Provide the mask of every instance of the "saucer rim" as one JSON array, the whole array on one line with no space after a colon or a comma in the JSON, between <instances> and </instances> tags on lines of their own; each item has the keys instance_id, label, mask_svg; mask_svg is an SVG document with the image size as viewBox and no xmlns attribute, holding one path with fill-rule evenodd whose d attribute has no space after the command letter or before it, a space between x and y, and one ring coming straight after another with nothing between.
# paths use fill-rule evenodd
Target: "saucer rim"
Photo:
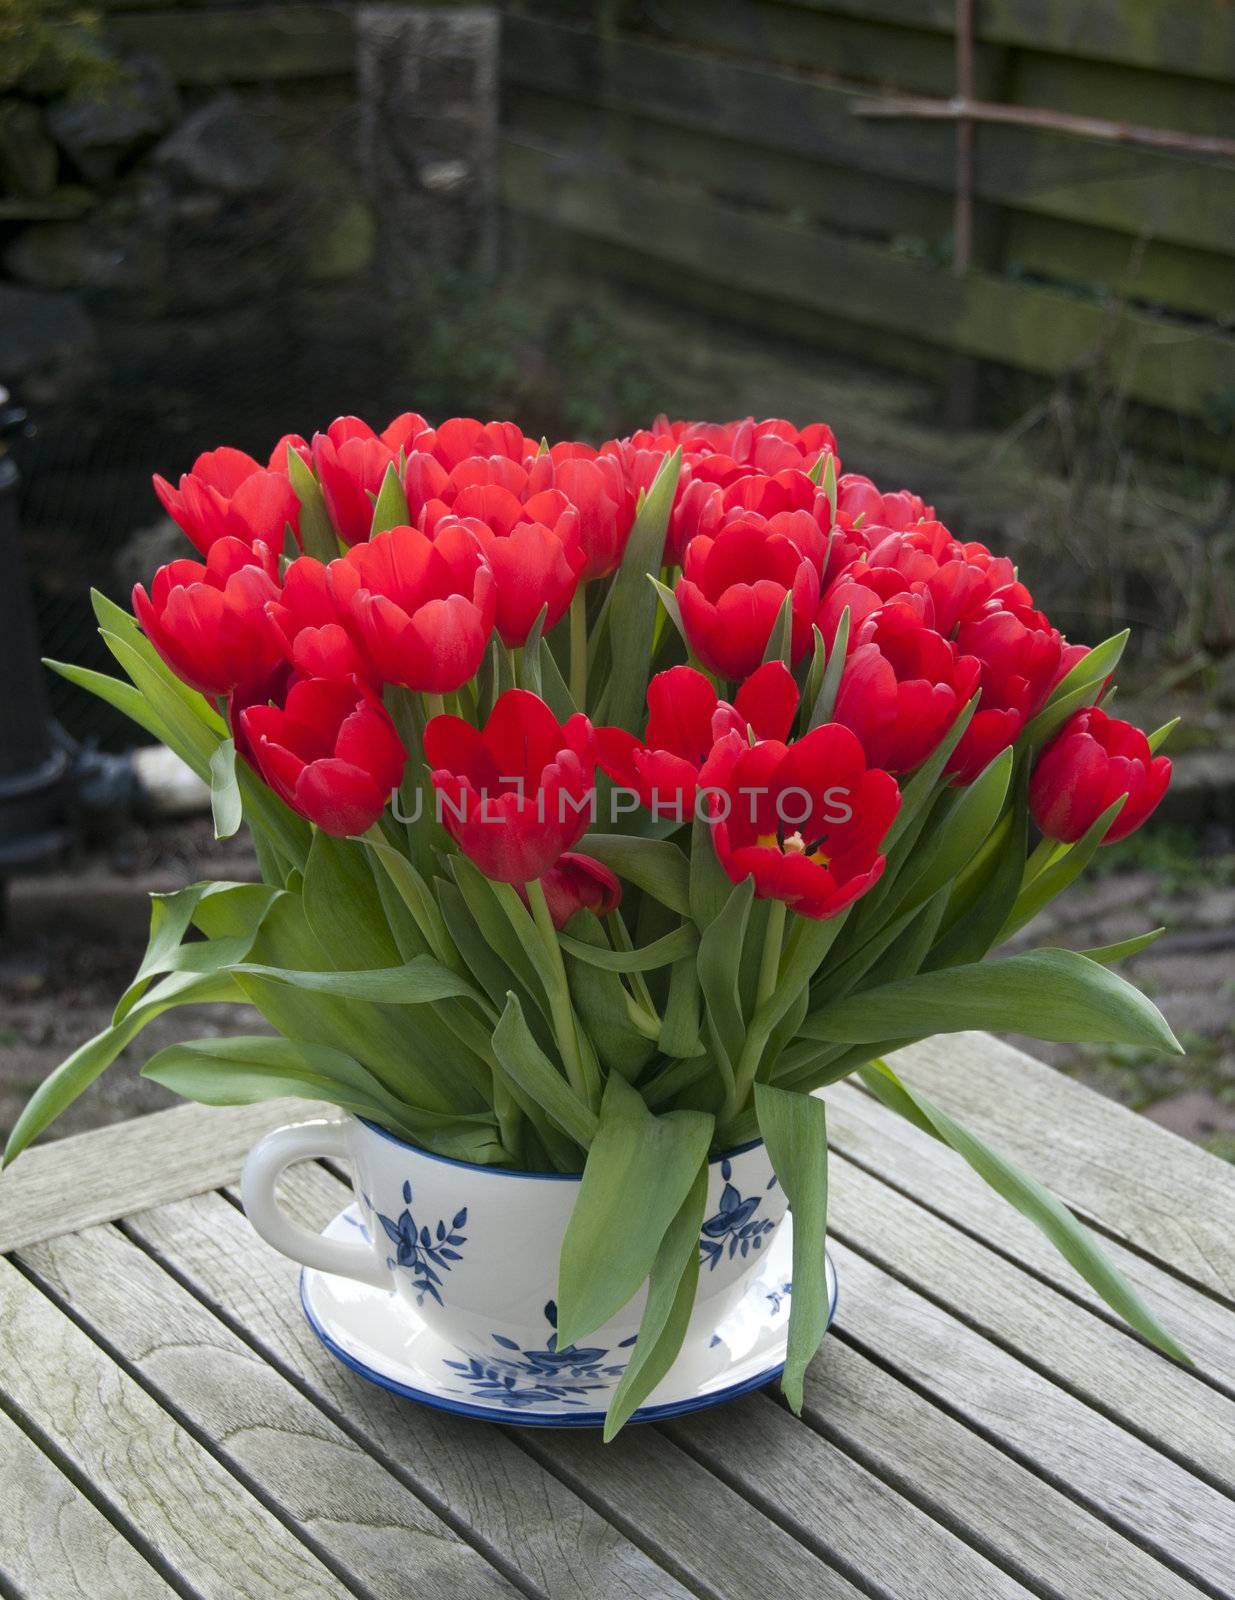
<instances>
[{"instance_id":1,"label":"saucer rim","mask_svg":"<svg viewBox=\"0 0 1235 1600\"><path fill-rule=\"evenodd\" d=\"M479 1404L472 1401L458 1400L405 1383L375 1369L345 1349L326 1329L308 1301L308 1269L302 1267L299 1278L299 1296L302 1310L312 1332L331 1355L350 1371L385 1390L438 1411L475 1420L521 1427L564 1428L602 1428L607 1414L603 1410L548 1414L542 1411ZM728 1386L678 1400L640 1408L629 1418L630 1423L652 1422L682 1415L733 1399L768 1385L783 1373L785 1362L782 1358L777 1364ZM824 1333L832 1326L839 1302L839 1282L834 1263L825 1245L825 1254L832 1287ZM337 1216L341 1217L351 1206L344 1206ZM322 1272L317 1275L327 1278L335 1275ZM325 1224L328 1229L338 1217Z\"/></svg>"}]
</instances>

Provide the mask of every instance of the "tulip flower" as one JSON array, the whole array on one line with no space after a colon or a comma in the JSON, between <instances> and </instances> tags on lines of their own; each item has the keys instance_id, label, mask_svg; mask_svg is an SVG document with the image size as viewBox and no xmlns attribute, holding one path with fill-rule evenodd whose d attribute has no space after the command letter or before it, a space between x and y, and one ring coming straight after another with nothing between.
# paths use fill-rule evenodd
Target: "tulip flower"
<instances>
[{"instance_id":1,"label":"tulip flower","mask_svg":"<svg viewBox=\"0 0 1235 1600\"><path fill-rule=\"evenodd\" d=\"M579 541L585 561L579 576L583 582L604 577L616 570L621 561L635 518L635 494L616 459L592 451L588 456L579 452L591 448L574 445L555 445L548 454L553 468L552 483L578 514Z\"/></svg>"},{"instance_id":2,"label":"tulip flower","mask_svg":"<svg viewBox=\"0 0 1235 1600\"><path fill-rule=\"evenodd\" d=\"M983 607L977 616L959 626L955 640L961 652L977 657L982 665L983 706L1019 711L1027 719L1039 712L1057 679L1063 648L1062 637L1043 614L1017 599L994 598Z\"/></svg>"},{"instance_id":3,"label":"tulip flower","mask_svg":"<svg viewBox=\"0 0 1235 1600\"><path fill-rule=\"evenodd\" d=\"M1028 591L1016 581L1015 567L1009 558L996 557L978 540L964 543L954 539L942 523L928 520L906 532L883 535L847 574L853 581L877 583L892 571L898 574L906 590L928 594L931 600L934 628L946 637L952 636L959 623L980 617L983 607L993 599L1028 606L1032 603Z\"/></svg>"},{"instance_id":4,"label":"tulip flower","mask_svg":"<svg viewBox=\"0 0 1235 1600\"><path fill-rule=\"evenodd\" d=\"M483 731L452 715L437 715L425 726L424 747L444 826L465 853L489 879L515 884L542 878L585 833L595 804L593 728L584 714L575 714L562 726L538 695L512 688L500 695Z\"/></svg>"},{"instance_id":5,"label":"tulip flower","mask_svg":"<svg viewBox=\"0 0 1235 1600\"><path fill-rule=\"evenodd\" d=\"M184 532L204 558L218 540L231 537L251 546L257 539L281 551L288 526L296 536L301 505L288 477L285 441L280 441L272 454L268 469L243 451L225 446L198 456L190 473L182 475L177 489L160 475L153 476L154 489L168 514Z\"/></svg>"},{"instance_id":6,"label":"tulip flower","mask_svg":"<svg viewBox=\"0 0 1235 1600\"><path fill-rule=\"evenodd\" d=\"M595 729L597 762L615 783L634 792L655 817L671 817L683 822L691 816L695 802L698 772L719 739L731 731L752 732L760 739L787 739L800 700L797 685L782 661L764 663L739 689L733 704L719 698L708 678L688 666L676 666L654 676L647 690L648 719L642 739L619 727L602 727Z\"/></svg>"},{"instance_id":7,"label":"tulip flower","mask_svg":"<svg viewBox=\"0 0 1235 1600\"><path fill-rule=\"evenodd\" d=\"M1064 843L1075 843L1119 797L1127 797L1102 842L1105 846L1116 842L1140 827L1160 803L1171 778L1171 761L1165 756L1153 756L1146 735L1127 722L1111 718L1096 706L1076 712L1043 751L1032 774L1029 795L1032 818L1045 837Z\"/></svg>"},{"instance_id":8,"label":"tulip flower","mask_svg":"<svg viewBox=\"0 0 1235 1600\"><path fill-rule=\"evenodd\" d=\"M476 539L460 524L442 526L433 540L419 530L405 525L382 532L365 544L356 545L328 568L329 590L373 675L379 680L438 695L458 689L477 672L492 630L496 595L493 573Z\"/></svg>"},{"instance_id":9,"label":"tulip flower","mask_svg":"<svg viewBox=\"0 0 1235 1600\"><path fill-rule=\"evenodd\" d=\"M220 697L242 684L265 680L284 655L284 640L265 610L279 596L277 555L264 543L256 540L251 547L237 538L222 538L213 544L204 564L189 559L177 560L157 570L149 592L139 583L132 593L134 612L153 647L173 672L191 687L208 696Z\"/></svg>"},{"instance_id":10,"label":"tulip flower","mask_svg":"<svg viewBox=\"0 0 1235 1600\"><path fill-rule=\"evenodd\" d=\"M493 512L494 521L472 515L456 523L475 539L492 569L496 591L495 626L508 649L524 645L542 610L547 607L545 631L553 627L566 612L576 592L585 560L579 540L578 514L558 490L550 490L534 497L524 508L515 504L518 520L510 521L508 506L498 505ZM525 512L539 510L549 521L528 519ZM437 538L450 523L438 523Z\"/></svg>"},{"instance_id":11,"label":"tulip flower","mask_svg":"<svg viewBox=\"0 0 1235 1600\"><path fill-rule=\"evenodd\" d=\"M826 723L789 746L776 740L750 744L744 735L733 731L720 740L700 773L700 790L705 795L713 844L724 871L734 883L753 878L756 897L781 901L804 916L822 920L834 916L873 887L883 872L886 858L878 850L900 806L899 786L887 772L868 767L860 742L848 728Z\"/></svg>"},{"instance_id":12,"label":"tulip flower","mask_svg":"<svg viewBox=\"0 0 1235 1600\"><path fill-rule=\"evenodd\" d=\"M958 655L956 647L924 623L911 603L892 601L873 613L854 635L854 645L845 663L835 701L834 720L857 733L869 763L894 774L908 773L931 753L978 688L981 668L976 658Z\"/></svg>"},{"instance_id":13,"label":"tulip flower","mask_svg":"<svg viewBox=\"0 0 1235 1600\"><path fill-rule=\"evenodd\" d=\"M599 917L614 911L621 900L621 883L610 869L592 857L568 851L541 877L540 882L554 927L560 931L579 910L589 910ZM515 887L527 904L527 893L525 885L519 884Z\"/></svg>"},{"instance_id":14,"label":"tulip flower","mask_svg":"<svg viewBox=\"0 0 1235 1600\"><path fill-rule=\"evenodd\" d=\"M838 509L845 511L853 518L863 517L863 528L878 527L894 531L902 531L925 519L930 520L935 516L934 508L925 504L920 497L904 490L886 494L881 493L869 478L859 474L845 474L839 478L837 488Z\"/></svg>"},{"instance_id":15,"label":"tulip flower","mask_svg":"<svg viewBox=\"0 0 1235 1600\"><path fill-rule=\"evenodd\" d=\"M326 432L315 434L312 445L313 459L328 513L339 537L350 546L368 539L372 525L374 502L391 463L397 464L402 451L429 428L424 418L414 413L406 413L394 419L379 435L358 417L341 417L332 422Z\"/></svg>"},{"instance_id":16,"label":"tulip flower","mask_svg":"<svg viewBox=\"0 0 1235 1600\"><path fill-rule=\"evenodd\" d=\"M797 661L809 648L819 597L819 577L815 566L787 536L771 532L763 518L748 516L723 526L714 539L699 535L687 549L683 574L675 589L687 641L702 664L726 679L747 678L762 661L786 595L791 595L791 654Z\"/></svg>"},{"instance_id":17,"label":"tulip flower","mask_svg":"<svg viewBox=\"0 0 1235 1600\"><path fill-rule=\"evenodd\" d=\"M372 691L358 683L309 679L293 682L282 705L252 704L238 713L243 742L237 746L250 755L263 779L287 804L328 833L342 837L361 835L379 819L390 796L402 780L406 753L390 717Z\"/></svg>"},{"instance_id":18,"label":"tulip flower","mask_svg":"<svg viewBox=\"0 0 1235 1600\"><path fill-rule=\"evenodd\" d=\"M314 558L303 555L285 569L279 600L267 604L267 613L281 632L288 658L302 676L348 681L356 677L367 679L375 688L380 679L369 662L361 655L345 616L332 593L328 567Z\"/></svg>"}]
</instances>

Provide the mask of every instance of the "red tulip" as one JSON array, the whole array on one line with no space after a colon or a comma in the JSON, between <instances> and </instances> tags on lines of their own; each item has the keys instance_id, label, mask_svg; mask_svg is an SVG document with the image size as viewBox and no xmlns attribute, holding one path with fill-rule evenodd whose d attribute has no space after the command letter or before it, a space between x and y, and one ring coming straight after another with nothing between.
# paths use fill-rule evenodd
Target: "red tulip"
<instances>
[{"instance_id":1,"label":"red tulip","mask_svg":"<svg viewBox=\"0 0 1235 1600\"><path fill-rule=\"evenodd\" d=\"M1026 723L1026 716L1018 710L983 706L981 702L946 765L945 771L955 784L966 785L974 781L997 755L1016 742Z\"/></svg>"},{"instance_id":2,"label":"red tulip","mask_svg":"<svg viewBox=\"0 0 1235 1600\"><path fill-rule=\"evenodd\" d=\"M819 577L815 566L787 536L771 532L762 518L751 515L723 526L714 539L699 535L687 549L683 575L675 589L688 642L703 665L729 679L748 677L761 662L786 595L791 595L791 652L796 661L809 649L819 597Z\"/></svg>"},{"instance_id":3,"label":"red tulip","mask_svg":"<svg viewBox=\"0 0 1235 1600\"><path fill-rule=\"evenodd\" d=\"M936 629L947 638L961 622L975 619L990 600L998 597L1002 603L1032 604L1028 591L1016 582L1015 568L1009 559L996 557L979 541L965 543L955 540L940 522L923 522L906 532L872 536L879 540L846 576L863 583L892 571L896 572L907 590L926 593L930 597Z\"/></svg>"},{"instance_id":4,"label":"red tulip","mask_svg":"<svg viewBox=\"0 0 1235 1600\"><path fill-rule=\"evenodd\" d=\"M476 539L461 524L447 524L431 539L418 529L403 526L384 531L365 544L358 544L328 568L330 594L353 632L360 650L377 679L425 692L444 693L456 690L476 673L493 628L495 599L494 575Z\"/></svg>"},{"instance_id":5,"label":"red tulip","mask_svg":"<svg viewBox=\"0 0 1235 1600\"><path fill-rule=\"evenodd\" d=\"M310 556L301 556L285 570L279 600L268 603L267 612L282 634L288 658L301 676L349 681L358 676L376 685L379 680L370 663L362 655L331 590L328 566Z\"/></svg>"},{"instance_id":6,"label":"red tulip","mask_svg":"<svg viewBox=\"0 0 1235 1600\"><path fill-rule=\"evenodd\" d=\"M908 773L931 753L977 690L981 669L976 658L958 655L956 647L924 623L911 604L893 601L881 607L856 631L854 647L846 660L836 698L834 720L856 733L871 764L895 774Z\"/></svg>"},{"instance_id":7,"label":"red tulip","mask_svg":"<svg viewBox=\"0 0 1235 1600\"><path fill-rule=\"evenodd\" d=\"M338 417L325 432L314 435L312 453L328 513L340 538L349 546L368 540L372 524L374 502L391 463L397 465L401 452L428 429L424 418L412 412L396 417L380 435L358 417Z\"/></svg>"},{"instance_id":8,"label":"red tulip","mask_svg":"<svg viewBox=\"0 0 1235 1600\"><path fill-rule=\"evenodd\" d=\"M838 480L837 490L838 508L847 512L854 518L863 517L863 528L877 526L901 532L924 519L934 519L934 508L925 504L922 499L906 490L883 495L868 477L858 474L846 474Z\"/></svg>"},{"instance_id":9,"label":"red tulip","mask_svg":"<svg viewBox=\"0 0 1235 1600\"><path fill-rule=\"evenodd\" d=\"M604 916L616 909L621 899L621 885L614 873L600 862L589 856L573 852L565 852L540 880L554 927L561 930L579 910L589 910L598 916ZM516 886L521 897L527 903L526 887L521 883Z\"/></svg>"},{"instance_id":10,"label":"red tulip","mask_svg":"<svg viewBox=\"0 0 1235 1600\"><path fill-rule=\"evenodd\" d=\"M733 704L720 699L708 679L688 666L677 666L653 677L646 692L649 714L643 740L619 727L603 727L595 729L597 762L616 783L635 793L654 816L688 820L694 808L698 773L719 738L734 730L770 740L787 738L799 703L799 692L790 672L780 660L764 664L740 687Z\"/></svg>"},{"instance_id":11,"label":"red tulip","mask_svg":"<svg viewBox=\"0 0 1235 1600\"><path fill-rule=\"evenodd\" d=\"M153 479L154 488L166 511L204 557L218 540L231 537L251 546L258 539L281 551L287 526L297 535L300 505L286 471L286 451L276 447L268 470L243 451L225 446L198 456L190 473L181 476L178 489L157 473Z\"/></svg>"},{"instance_id":12,"label":"red tulip","mask_svg":"<svg viewBox=\"0 0 1235 1600\"><path fill-rule=\"evenodd\" d=\"M585 560L579 577L584 581L606 576L616 570L621 561L635 518L635 494L615 458L594 452L587 456L578 452L591 448L572 444L558 444L549 451L553 485L578 513L579 539Z\"/></svg>"},{"instance_id":13,"label":"red tulip","mask_svg":"<svg viewBox=\"0 0 1235 1600\"><path fill-rule=\"evenodd\" d=\"M963 653L976 656L982 665L983 706L1020 711L1026 719L1035 715L1045 702L1057 678L1063 647L1062 638L1043 613L1020 601L995 598L983 607L977 616L961 624L956 635L957 646Z\"/></svg>"},{"instance_id":14,"label":"red tulip","mask_svg":"<svg viewBox=\"0 0 1235 1600\"><path fill-rule=\"evenodd\" d=\"M849 610L849 640L851 649L862 626L886 605L895 603L912 608L925 626L933 626L933 610L928 595L908 592L895 569L865 569L860 562L854 564L854 570L863 572L860 580L844 574L827 590L816 619L827 648L832 649L844 611Z\"/></svg>"},{"instance_id":15,"label":"red tulip","mask_svg":"<svg viewBox=\"0 0 1235 1600\"><path fill-rule=\"evenodd\" d=\"M592 724L578 713L561 726L539 696L513 688L500 695L483 731L455 716L436 716L426 726L424 744L443 824L461 848L489 879L523 884L543 876L580 839L591 821L595 794Z\"/></svg>"},{"instance_id":16,"label":"red tulip","mask_svg":"<svg viewBox=\"0 0 1235 1600\"><path fill-rule=\"evenodd\" d=\"M878 849L900 805L900 791L890 774L867 766L860 742L847 728L829 724L816 728L792 745L767 740L751 746L741 733L729 733L718 744L700 774L701 791L706 795L713 844L725 873L735 884L751 876L757 897L783 900L801 914L818 920L834 916L870 889L880 879L886 860Z\"/></svg>"},{"instance_id":17,"label":"red tulip","mask_svg":"<svg viewBox=\"0 0 1235 1600\"><path fill-rule=\"evenodd\" d=\"M244 743L265 782L291 807L330 834L345 837L364 833L381 815L390 796L402 780L406 753L391 719L373 692L358 683L307 679L292 683L283 705L253 704L238 714Z\"/></svg>"},{"instance_id":18,"label":"red tulip","mask_svg":"<svg viewBox=\"0 0 1235 1600\"><path fill-rule=\"evenodd\" d=\"M239 685L266 679L285 653L282 637L265 610L279 596L277 556L260 540L251 547L239 539L224 538L213 543L204 565L191 559L177 560L159 569L152 580L150 595L140 583L133 591L133 608L150 642L172 671L193 688L212 697L224 695Z\"/></svg>"},{"instance_id":19,"label":"red tulip","mask_svg":"<svg viewBox=\"0 0 1235 1600\"><path fill-rule=\"evenodd\" d=\"M1031 778L1029 795L1032 817L1045 837L1069 844L1077 841L1120 796L1128 797L1101 843L1113 844L1138 828L1155 810L1170 783L1171 761L1165 756L1153 756L1146 735L1125 721L1112 719L1096 706L1077 711L1042 752Z\"/></svg>"},{"instance_id":20,"label":"red tulip","mask_svg":"<svg viewBox=\"0 0 1235 1600\"><path fill-rule=\"evenodd\" d=\"M509 521L510 506L496 507L493 521L472 515L453 525L467 529L483 551L493 572L496 591L496 629L508 648L524 645L543 608L548 607L544 628L548 632L566 612L578 586L585 559L579 540L578 514L558 490L548 490L530 499L526 507L514 506L519 520ZM525 512L538 511L551 521L528 519ZM438 523L438 538L451 522Z\"/></svg>"}]
</instances>

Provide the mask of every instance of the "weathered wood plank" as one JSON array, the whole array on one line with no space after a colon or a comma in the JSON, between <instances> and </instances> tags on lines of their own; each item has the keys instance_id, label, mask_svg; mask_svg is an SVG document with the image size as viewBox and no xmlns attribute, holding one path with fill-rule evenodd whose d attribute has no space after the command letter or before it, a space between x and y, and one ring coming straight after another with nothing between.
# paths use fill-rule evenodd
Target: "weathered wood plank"
<instances>
[{"instance_id":1,"label":"weathered wood plank","mask_svg":"<svg viewBox=\"0 0 1235 1600\"><path fill-rule=\"evenodd\" d=\"M1044 1183L1080 1214L1202 1288L1235 1303L1235 1169L1131 1111L1096 1094L1031 1057L984 1034L941 1036L911 1047L891 1058L896 1070Z\"/></svg>"},{"instance_id":2,"label":"weathered wood plank","mask_svg":"<svg viewBox=\"0 0 1235 1600\"><path fill-rule=\"evenodd\" d=\"M684 1450L752 1502L807 1547L839 1560L845 1570L856 1572L878 1592L896 1596L896 1600L937 1600L941 1594L981 1595L984 1600L1026 1596L1031 1592L901 1496L896 1490L813 1433L767 1395L755 1395L663 1425L663 1431Z\"/></svg>"},{"instance_id":3,"label":"weathered wood plank","mask_svg":"<svg viewBox=\"0 0 1235 1600\"><path fill-rule=\"evenodd\" d=\"M852 1085L838 1083L827 1090L829 1144L834 1150L928 1209L934 1211L1106 1317L1114 1319L1101 1300L1046 1241L1041 1232L993 1192L961 1158ZM1235 1398L1235 1312L1114 1240L1105 1239L1102 1246L1119 1269L1181 1337L1199 1372Z\"/></svg>"},{"instance_id":4,"label":"weathered wood plank","mask_svg":"<svg viewBox=\"0 0 1235 1600\"><path fill-rule=\"evenodd\" d=\"M164 1407L204 1436L229 1470L258 1488L306 1543L374 1597L494 1597L514 1594L508 1581L193 1296L111 1225L102 1225L23 1250L19 1259L56 1298L66 1302L125 1363Z\"/></svg>"},{"instance_id":5,"label":"weathered wood plank","mask_svg":"<svg viewBox=\"0 0 1235 1600\"><path fill-rule=\"evenodd\" d=\"M216 1600L342 1600L348 1592L326 1567L88 1337L8 1261L0 1262L0 1370L9 1403L49 1438L123 1525L131 1526L198 1595Z\"/></svg>"},{"instance_id":6,"label":"weathered wood plank","mask_svg":"<svg viewBox=\"0 0 1235 1600\"><path fill-rule=\"evenodd\" d=\"M330 1108L306 1101L285 1100L225 1109L189 1104L32 1148L0 1176L0 1255L41 1239L66 1233L145 1207L234 1181L251 1146L270 1128L330 1112Z\"/></svg>"},{"instance_id":7,"label":"weathered wood plank","mask_svg":"<svg viewBox=\"0 0 1235 1600\"><path fill-rule=\"evenodd\" d=\"M853 1454L936 1521L948 1527L1050 1600L1119 1596L1121 1600L1193 1600L1196 1589L1082 1507L1077 1501L920 1395L838 1337L828 1337L807 1373L803 1419L823 1436Z\"/></svg>"},{"instance_id":8,"label":"weathered wood plank","mask_svg":"<svg viewBox=\"0 0 1235 1600\"><path fill-rule=\"evenodd\" d=\"M1131 398L1201 413L1235 382L1235 341L1162 319L1117 312L1058 292L975 272L963 281L943 271L931 272L880 247L768 218L716 202L695 191L601 166L582 170L507 139L504 149L504 194L512 208L622 249L637 243L639 252L690 275L818 312L821 284L827 283L827 317L869 323L951 349L1053 375L1073 371L1100 352L1118 366Z\"/></svg>"},{"instance_id":9,"label":"weathered wood plank","mask_svg":"<svg viewBox=\"0 0 1235 1600\"><path fill-rule=\"evenodd\" d=\"M201 1195L131 1217L125 1227L168 1264L197 1294L242 1328L261 1353L290 1377L357 1441L434 1509L447 1510L484 1550L499 1553L532 1589L561 1600L688 1600L688 1591L624 1535L528 1457L502 1432L420 1407L369 1384L346 1370L323 1349L304 1320L297 1289L298 1269L256 1237L242 1213L218 1195ZM348 1190L321 1168L301 1167L288 1174L284 1192L304 1221L321 1226L348 1200Z\"/></svg>"},{"instance_id":10,"label":"weathered wood plank","mask_svg":"<svg viewBox=\"0 0 1235 1600\"><path fill-rule=\"evenodd\" d=\"M636 41L522 17L509 17L503 31L503 77L507 82L703 131L723 141L745 142L770 151L783 151L951 192L954 177L953 130L945 124L915 124L909 136L903 123L854 117L850 105L869 91L804 73L744 63L729 56ZM1102 144L1017 128L984 126L976 143L974 185L976 197L1022 210L1102 226L1137 237L1147 235L1230 254L1235 245L1235 170L1169 153ZM723 174L723 146L718 148L718 175Z\"/></svg>"},{"instance_id":11,"label":"weathered wood plank","mask_svg":"<svg viewBox=\"0 0 1235 1600\"><path fill-rule=\"evenodd\" d=\"M73 1484L4 1411L0 1412L0 1586L6 1580L20 1600L51 1596L89 1595L92 1600L169 1600L174 1592L129 1542Z\"/></svg>"},{"instance_id":12,"label":"weathered wood plank","mask_svg":"<svg viewBox=\"0 0 1235 1600\"><path fill-rule=\"evenodd\" d=\"M106 36L122 48L156 56L182 85L202 85L269 81L275 79L353 75L354 21L347 7L327 4L254 5L236 9L149 10L132 17L117 13L107 17Z\"/></svg>"},{"instance_id":13,"label":"weathered wood plank","mask_svg":"<svg viewBox=\"0 0 1235 1600\"><path fill-rule=\"evenodd\" d=\"M831 1168L829 1229L867 1258L952 1310L985 1335L1082 1399L1235 1495L1235 1403L1135 1338L1030 1277L983 1246L838 1156ZM1185 1340L1186 1328L1172 1330Z\"/></svg>"},{"instance_id":14,"label":"weathered wood plank","mask_svg":"<svg viewBox=\"0 0 1235 1600\"><path fill-rule=\"evenodd\" d=\"M837 1324L842 1336L1043 1477L1061 1486L1125 1535L1224 1599L1235 1592L1229 1554L1235 1543L1235 1507L1229 1499L960 1321L835 1239L832 1247L842 1288ZM1058 1352L1042 1352L1048 1361Z\"/></svg>"}]
</instances>

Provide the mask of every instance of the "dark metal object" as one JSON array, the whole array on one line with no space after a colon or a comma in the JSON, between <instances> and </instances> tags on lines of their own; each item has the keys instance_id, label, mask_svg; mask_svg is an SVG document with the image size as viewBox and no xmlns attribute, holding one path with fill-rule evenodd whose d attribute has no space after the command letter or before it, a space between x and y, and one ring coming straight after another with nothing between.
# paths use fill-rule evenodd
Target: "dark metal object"
<instances>
[{"instance_id":1,"label":"dark metal object","mask_svg":"<svg viewBox=\"0 0 1235 1600\"><path fill-rule=\"evenodd\" d=\"M61 851L72 837L67 824L70 756L54 733L38 647L33 612L20 546L17 513L18 473L6 440L28 429L26 412L11 403L7 391L0 387L0 881L14 870L39 864Z\"/></svg>"}]
</instances>

